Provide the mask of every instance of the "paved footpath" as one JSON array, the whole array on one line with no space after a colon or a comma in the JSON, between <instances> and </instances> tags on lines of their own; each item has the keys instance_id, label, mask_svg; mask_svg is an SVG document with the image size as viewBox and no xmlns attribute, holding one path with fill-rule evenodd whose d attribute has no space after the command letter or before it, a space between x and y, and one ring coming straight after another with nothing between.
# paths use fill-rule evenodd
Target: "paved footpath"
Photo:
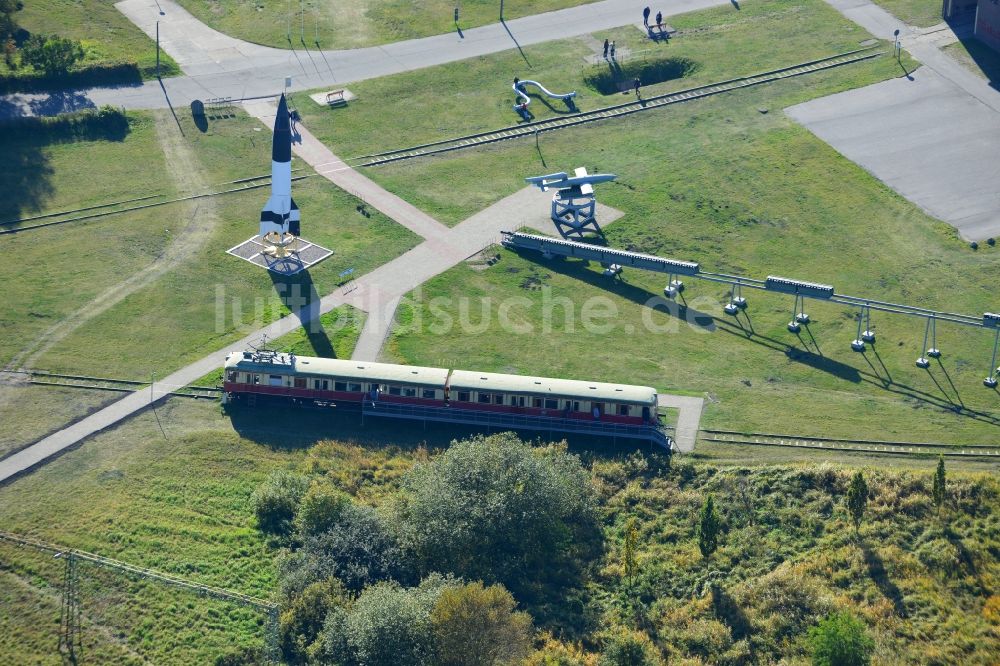
<instances>
[{"instance_id":1,"label":"paved footpath","mask_svg":"<svg viewBox=\"0 0 1000 666\"><path fill-rule=\"evenodd\" d=\"M681 453L688 453L694 450L700 424L700 419L704 405L704 398L658 394L658 403L660 407L678 409L679 413L674 433L674 446Z\"/></svg>"},{"instance_id":2,"label":"paved footpath","mask_svg":"<svg viewBox=\"0 0 1000 666\"><path fill-rule=\"evenodd\" d=\"M340 88L351 82L428 67L560 39L574 37L639 22L648 0L608 0L522 18L453 33L360 49L333 51L271 49L237 40L206 27L172 0L126 0L117 6L148 35L155 36L159 20L161 43L165 51L179 63L186 75L132 86L101 87L52 95L16 94L0 97L0 105L8 113L51 115L69 109L110 104L131 109L174 108L180 110L195 99L224 98L242 99L273 95L281 90L285 77L293 76L293 91L317 88ZM663 0L659 6L666 16L730 3L726 0ZM526 53L525 71L530 70L530 53ZM636 30L636 44L645 38Z\"/></svg>"},{"instance_id":3,"label":"paved footpath","mask_svg":"<svg viewBox=\"0 0 1000 666\"><path fill-rule=\"evenodd\" d=\"M432 231L427 239L409 251L321 299L159 380L152 387L139 390L70 426L7 458L0 460L0 483L27 471L60 452L144 409L151 403L221 367L226 356L259 342L263 335L272 340L307 325L322 314L346 303L367 312L368 316L353 358L368 360L376 359L392 326L396 307L403 296L425 282L499 241L501 230L530 226L545 231L552 231L548 216L550 196L534 187L526 187L478 213L450 229L417 211L423 218L415 227ZM675 439L681 452L693 449L702 407L701 400L675 396L661 396L664 405L681 409ZM368 183L352 182L365 188L369 204L379 209L395 210L398 198L359 174ZM598 217L607 225L623 213L598 204ZM305 147L301 153L304 159L328 160L328 154ZM335 178L344 178L344 171L337 170Z\"/></svg>"}]
</instances>

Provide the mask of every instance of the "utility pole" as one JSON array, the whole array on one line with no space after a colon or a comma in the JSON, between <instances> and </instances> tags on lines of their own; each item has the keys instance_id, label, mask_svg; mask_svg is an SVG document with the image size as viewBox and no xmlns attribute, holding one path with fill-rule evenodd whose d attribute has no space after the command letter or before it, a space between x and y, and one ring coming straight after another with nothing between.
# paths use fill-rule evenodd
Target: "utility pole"
<instances>
[{"instance_id":1,"label":"utility pole","mask_svg":"<svg viewBox=\"0 0 1000 666\"><path fill-rule=\"evenodd\" d=\"M500 21L504 23L504 0L500 0Z\"/></svg>"}]
</instances>

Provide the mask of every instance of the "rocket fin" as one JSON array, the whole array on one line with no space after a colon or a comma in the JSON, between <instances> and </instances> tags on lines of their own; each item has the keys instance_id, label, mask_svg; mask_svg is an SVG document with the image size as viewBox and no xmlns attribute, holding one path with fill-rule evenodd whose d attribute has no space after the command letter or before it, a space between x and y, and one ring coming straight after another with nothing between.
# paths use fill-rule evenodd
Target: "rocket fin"
<instances>
[{"instance_id":1,"label":"rocket fin","mask_svg":"<svg viewBox=\"0 0 1000 666\"><path fill-rule=\"evenodd\" d=\"M300 213L298 207L293 198L291 199L290 212L288 220L288 232L295 236L300 236Z\"/></svg>"}]
</instances>

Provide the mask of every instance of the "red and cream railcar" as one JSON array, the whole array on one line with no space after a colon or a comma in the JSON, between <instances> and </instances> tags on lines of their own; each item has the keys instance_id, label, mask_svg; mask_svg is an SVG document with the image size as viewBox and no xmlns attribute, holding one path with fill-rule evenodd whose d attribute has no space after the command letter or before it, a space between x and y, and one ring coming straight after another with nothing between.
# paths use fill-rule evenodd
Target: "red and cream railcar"
<instances>
[{"instance_id":1,"label":"red and cream railcar","mask_svg":"<svg viewBox=\"0 0 1000 666\"><path fill-rule=\"evenodd\" d=\"M655 389L648 387L492 373L453 370L449 379L450 406L455 408L561 418L582 419L639 425L654 423L656 418L657 398Z\"/></svg>"},{"instance_id":2,"label":"red and cream railcar","mask_svg":"<svg viewBox=\"0 0 1000 666\"><path fill-rule=\"evenodd\" d=\"M288 354L249 351L230 354L226 360L224 371L224 392L231 397L246 395L266 395L322 403L348 402L359 403L372 397L389 402L442 407L445 403L448 373L446 369L299 356Z\"/></svg>"},{"instance_id":3,"label":"red and cream railcar","mask_svg":"<svg viewBox=\"0 0 1000 666\"><path fill-rule=\"evenodd\" d=\"M498 412L528 416L598 421L634 425L655 425L657 421L657 395L655 389L648 387L481 372L309 357L258 351L229 354L224 369L225 400L250 395L264 395L322 404L343 402L359 404L366 400L484 412Z\"/></svg>"}]
</instances>

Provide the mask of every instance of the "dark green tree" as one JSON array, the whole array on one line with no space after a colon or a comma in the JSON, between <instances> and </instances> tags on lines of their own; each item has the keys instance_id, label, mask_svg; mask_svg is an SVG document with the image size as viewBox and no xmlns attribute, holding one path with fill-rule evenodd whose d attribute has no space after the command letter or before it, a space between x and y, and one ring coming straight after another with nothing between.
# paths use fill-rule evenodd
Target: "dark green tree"
<instances>
[{"instance_id":1,"label":"dark green tree","mask_svg":"<svg viewBox=\"0 0 1000 666\"><path fill-rule=\"evenodd\" d=\"M279 566L282 592L286 596L295 596L312 583L336 577L348 591L359 592L366 587L380 581L391 580L406 582L410 579L410 560L401 549L396 539L373 508L362 505L348 504L341 509L339 517L327 531L305 538L302 547L282 560Z\"/></svg>"},{"instance_id":2,"label":"dark green tree","mask_svg":"<svg viewBox=\"0 0 1000 666\"><path fill-rule=\"evenodd\" d=\"M300 595L290 600L281 611L279 618L279 628L282 651L286 661L293 664L307 663L310 646L317 638L331 609L343 603L343 590L334 579L314 583L305 588Z\"/></svg>"},{"instance_id":3,"label":"dark green tree","mask_svg":"<svg viewBox=\"0 0 1000 666\"><path fill-rule=\"evenodd\" d=\"M21 58L22 62L30 65L36 70L43 72L48 76L54 76L66 73L77 62L83 59L85 54L80 41L56 36L34 35L21 47Z\"/></svg>"},{"instance_id":4,"label":"dark green tree","mask_svg":"<svg viewBox=\"0 0 1000 666\"><path fill-rule=\"evenodd\" d=\"M946 501L947 497L945 463L943 457L940 455L933 481L933 500L939 514Z\"/></svg>"},{"instance_id":5,"label":"dark green tree","mask_svg":"<svg viewBox=\"0 0 1000 666\"><path fill-rule=\"evenodd\" d=\"M866 633L863 623L848 612L830 614L809 631L809 640L812 652L812 661L815 666L866 666L870 663L871 655L874 645L872 640Z\"/></svg>"},{"instance_id":6,"label":"dark green tree","mask_svg":"<svg viewBox=\"0 0 1000 666\"><path fill-rule=\"evenodd\" d=\"M19 0L0 0L0 42L6 43L8 39L13 38L19 29L14 14L23 8L23 3Z\"/></svg>"},{"instance_id":7,"label":"dark green tree","mask_svg":"<svg viewBox=\"0 0 1000 666\"><path fill-rule=\"evenodd\" d=\"M848 488L846 501L848 510L855 528L856 534L859 530L860 524L863 518L867 503L869 491L867 484L862 473L859 469L852 478Z\"/></svg>"},{"instance_id":8,"label":"dark green tree","mask_svg":"<svg viewBox=\"0 0 1000 666\"><path fill-rule=\"evenodd\" d=\"M557 447L531 447L509 432L455 443L429 463L417 465L406 476L396 515L397 528L408 548L415 552L425 570L447 571L471 579L501 583L516 592L540 581L550 580L550 572L570 563L570 555L594 528L595 494L588 475L578 458Z\"/></svg>"},{"instance_id":9,"label":"dark green tree","mask_svg":"<svg viewBox=\"0 0 1000 666\"><path fill-rule=\"evenodd\" d=\"M713 496L709 494L706 499L701 510L698 534L698 544L703 557L708 558L715 552L718 546L718 538L721 527L721 519L715 507Z\"/></svg>"}]
</instances>

